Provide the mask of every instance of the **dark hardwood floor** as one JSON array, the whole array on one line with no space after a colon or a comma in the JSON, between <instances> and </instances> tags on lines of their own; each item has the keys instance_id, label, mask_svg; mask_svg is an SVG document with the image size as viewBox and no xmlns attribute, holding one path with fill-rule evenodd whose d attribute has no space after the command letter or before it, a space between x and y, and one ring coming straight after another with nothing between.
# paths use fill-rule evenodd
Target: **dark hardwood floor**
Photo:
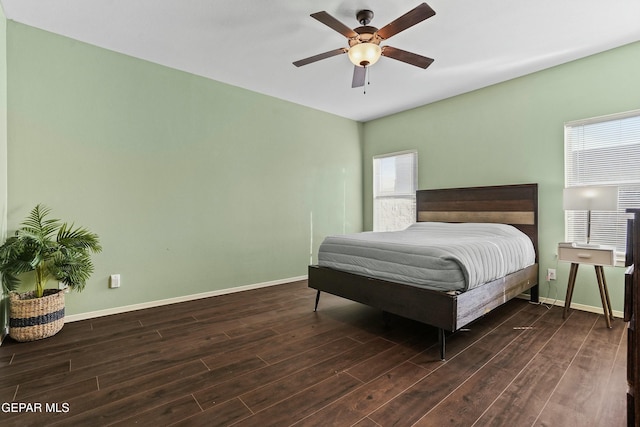
<instances>
[{"instance_id":1,"label":"dark hardwood floor","mask_svg":"<svg viewBox=\"0 0 640 427\"><path fill-rule=\"evenodd\" d=\"M561 307L546 308L517 298L447 338L447 361L439 360L436 329L394 316L386 327L378 310L323 293L317 314L312 311L315 294L303 281L289 284L66 324L58 335L38 342L16 343L8 338L0 348L0 426L86 425L283 426L580 426L626 426L626 324L618 318L608 330L602 315L576 311L563 321ZM12 412L11 402L29 403L36 413Z\"/></svg>"}]
</instances>

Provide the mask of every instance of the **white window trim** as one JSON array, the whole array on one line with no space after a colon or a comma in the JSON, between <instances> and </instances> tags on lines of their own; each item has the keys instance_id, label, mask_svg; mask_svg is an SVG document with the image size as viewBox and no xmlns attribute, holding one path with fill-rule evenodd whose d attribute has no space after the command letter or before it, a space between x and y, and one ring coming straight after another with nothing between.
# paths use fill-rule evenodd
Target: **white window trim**
<instances>
[{"instance_id":1,"label":"white window trim","mask_svg":"<svg viewBox=\"0 0 640 427\"><path fill-rule=\"evenodd\" d=\"M568 166L570 159L568 159L568 149L567 145L569 128L601 123L624 119L632 117L640 117L640 109L634 110L577 120L564 122L564 144L565 166L565 187L569 186L568 177L569 179ZM587 184L622 185L629 184L628 180L627 182L613 180L599 183L592 182ZM569 213L565 211L565 240L569 240ZM618 251L616 254L616 265L624 265L624 252ZM618 211L618 218L625 218L629 215L622 212ZM585 183L573 184L578 185ZM640 200L639 205L640 208Z\"/></svg>"},{"instance_id":2,"label":"white window trim","mask_svg":"<svg viewBox=\"0 0 640 427\"><path fill-rule=\"evenodd\" d=\"M372 160L373 172L373 190L372 194L373 200L373 225L375 230L376 215L375 208L376 200L388 198L388 199L394 198L395 199L403 198L415 200L415 193L418 187L418 160L419 158L417 149L411 149L382 154L373 156ZM413 178L412 176L414 190L412 194L379 195L376 195L377 188L376 175L377 177L376 164L376 160L377 160L404 155L407 154L414 154L414 163ZM413 220L415 223L415 218Z\"/></svg>"}]
</instances>

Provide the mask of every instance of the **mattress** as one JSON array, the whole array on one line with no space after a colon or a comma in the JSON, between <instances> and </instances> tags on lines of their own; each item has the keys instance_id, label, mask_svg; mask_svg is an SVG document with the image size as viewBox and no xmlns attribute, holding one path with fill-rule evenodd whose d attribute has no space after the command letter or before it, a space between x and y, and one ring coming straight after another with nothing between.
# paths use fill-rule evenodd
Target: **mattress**
<instances>
[{"instance_id":1,"label":"mattress","mask_svg":"<svg viewBox=\"0 0 640 427\"><path fill-rule=\"evenodd\" d=\"M421 222L409 226L406 230L391 232L367 232L327 237L320 246L317 263L322 266L379 279L444 291L460 292L477 287L531 265L535 263L535 250L529 237L514 227L506 224Z\"/></svg>"}]
</instances>

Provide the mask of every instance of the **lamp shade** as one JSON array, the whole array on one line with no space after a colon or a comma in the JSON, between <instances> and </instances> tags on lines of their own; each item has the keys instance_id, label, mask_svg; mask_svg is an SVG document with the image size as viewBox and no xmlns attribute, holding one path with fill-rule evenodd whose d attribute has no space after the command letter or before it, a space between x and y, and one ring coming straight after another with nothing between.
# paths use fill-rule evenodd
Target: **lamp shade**
<instances>
[{"instance_id":1,"label":"lamp shade","mask_svg":"<svg viewBox=\"0 0 640 427\"><path fill-rule=\"evenodd\" d=\"M381 55L381 50L380 46L374 43L366 42L365 42L352 45L348 52L349 58L354 65L364 67L371 66L377 62Z\"/></svg>"},{"instance_id":2,"label":"lamp shade","mask_svg":"<svg viewBox=\"0 0 640 427\"><path fill-rule=\"evenodd\" d=\"M602 211L614 211L618 209L618 186L578 186L565 188L563 192L563 206L564 210L582 210L589 211L593 210Z\"/></svg>"}]
</instances>

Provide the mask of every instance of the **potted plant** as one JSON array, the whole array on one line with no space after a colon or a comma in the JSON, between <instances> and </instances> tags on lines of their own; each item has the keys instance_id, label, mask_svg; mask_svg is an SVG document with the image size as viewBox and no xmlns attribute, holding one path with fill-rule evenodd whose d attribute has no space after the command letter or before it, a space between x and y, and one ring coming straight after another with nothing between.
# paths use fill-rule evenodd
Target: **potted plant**
<instances>
[{"instance_id":1,"label":"potted plant","mask_svg":"<svg viewBox=\"0 0 640 427\"><path fill-rule=\"evenodd\" d=\"M48 280L53 279L76 291L82 291L93 270L90 253L101 252L98 236L84 228L64 223L57 219L47 219L50 209L38 204L30 213L13 236L8 238L0 248L0 273L2 273L2 285L9 294L9 335L17 341L31 341L52 336L60 330L64 323L64 291L57 289L44 289ZM28 272L34 272L35 287L33 291L22 293L15 292Z\"/></svg>"}]
</instances>

